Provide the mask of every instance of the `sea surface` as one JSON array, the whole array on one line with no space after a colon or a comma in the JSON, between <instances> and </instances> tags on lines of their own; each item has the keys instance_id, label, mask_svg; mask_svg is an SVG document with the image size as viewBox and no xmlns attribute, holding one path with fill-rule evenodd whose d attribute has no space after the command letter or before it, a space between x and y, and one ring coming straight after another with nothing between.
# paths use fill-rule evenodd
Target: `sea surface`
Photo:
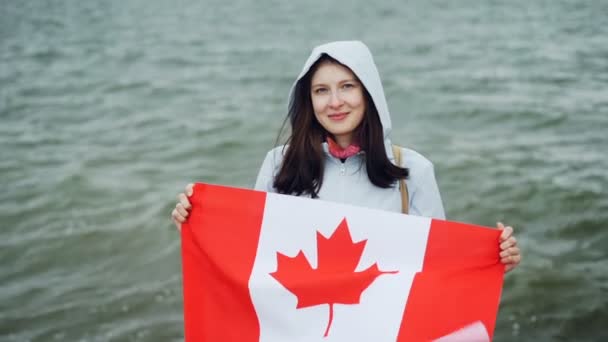
<instances>
[{"instance_id":1,"label":"sea surface","mask_svg":"<svg viewBox=\"0 0 608 342\"><path fill-rule=\"evenodd\" d=\"M285 116L287 91L314 45L333 40L360 39L370 46L381 74L393 120L393 142L416 149L433 161L449 219L491 226L500 220L514 226L524 257L523 265L506 276L494 341L608 341L608 0L426 1L290 1L208 0L0 1L0 341L183 341L180 240L169 218L178 192L191 180L251 188L266 151L273 147Z\"/></svg>"}]
</instances>

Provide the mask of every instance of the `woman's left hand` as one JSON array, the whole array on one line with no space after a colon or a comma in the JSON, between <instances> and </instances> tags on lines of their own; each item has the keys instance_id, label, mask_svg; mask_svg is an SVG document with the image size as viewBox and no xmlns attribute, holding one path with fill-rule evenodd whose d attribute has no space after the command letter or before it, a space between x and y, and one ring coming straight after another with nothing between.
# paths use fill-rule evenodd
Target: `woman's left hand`
<instances>
[{"instance_id":1,"label":"woman's left hand","mask_svg":"<svg viewBox=\"0 0 608 342\"><path fill-rule=\"evenodd\" d=\"M505 266L505 273L510 271L517 267L521 261L521 256L519 247L517 245L517 241L513 234L513 228L510 226L505 226L500 222L497 223L497 228L502 231L499 241L500 245L500 254L501 261Z\"/></svg>"}]
</instances>

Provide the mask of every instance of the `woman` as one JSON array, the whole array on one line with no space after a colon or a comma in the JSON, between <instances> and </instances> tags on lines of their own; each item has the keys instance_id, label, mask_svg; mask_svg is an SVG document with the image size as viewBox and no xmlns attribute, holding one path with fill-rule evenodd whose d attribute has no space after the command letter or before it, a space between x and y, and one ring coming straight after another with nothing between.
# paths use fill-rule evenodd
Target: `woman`
<instances>
[{"instance_id":1,"label":"woman","mask_svg":"<svg viewBox=\"0 0 608 342\"><path fill-rule=\"evenodd\" d=\"M407 191L408 214L445 219L444 210L434 174L433 164L419 153L407 148L398 148L401 164L397 166L390 139L391 121L379 74L369 50L363 43L356 41L344 41L330 43L315 47L290 91L288 117L291 127L291 134L285 146L279 146L268 152L257 178L255 189L259 190L314 198L397 212L402 212L402 197L397 183L404 178ZM503 230L500 239L500 256L507 272L519 264L521 256L512 228L498 223L498 228ZM171 216L178 229L187 217L190 206L187 196L192 194L192 186L188 185L186 192L178 195L179 200Z\"/></svg>"}]
</instances>

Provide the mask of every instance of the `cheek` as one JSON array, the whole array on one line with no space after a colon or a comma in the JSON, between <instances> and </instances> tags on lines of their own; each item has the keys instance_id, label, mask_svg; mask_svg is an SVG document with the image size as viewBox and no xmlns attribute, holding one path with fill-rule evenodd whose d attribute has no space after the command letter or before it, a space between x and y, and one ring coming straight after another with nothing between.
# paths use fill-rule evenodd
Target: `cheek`
<instances>
[{"instance_id":1,"label":"cheek","mask_svg":"<svg viewBox=\"0 0 608 342\"><path fill-rule=\"evenodd\" d=\"M365 106L365 102L363 94L360 90L361 89L353 89L353 90L343 94L342 98L346 103L346 104L352 108L357 108L357 109Z\"/></svg>"},{"instance_id":2,"label":"cheek","mask_svg":"<svg viewBox=\"0 0 608 342\"><path fill-rule=\"evenodd\" d=\"M363 96L363 94L358 94L355 96L353 96L351 103L350 101L351 106L355 109L355 113L357 114L357 125L362 121L366 111L366 102Z\"/></svg>"},{"instance_id":3,"label":"cheek","mask_svg":"<svg viewBox=\"0 0 608 342\"><path fill-rule=\"evenodd\" d=\"M321 97L317 97L312 97L312 105L315 115L322 112L325 107L325 105L326 101Z\"/></svg>"},{"instance_id":4,"label":"cheek","mask_svg":"<svg viewBox=\"0 0 608 342\"><path fill-rule=\"evenodd\" d=\"M362 109L365 110L365 102L363 94L359 91L354 93L352 98L352 102L351 102L353 106L364 108Z\"/></svg>"}]
</instances>

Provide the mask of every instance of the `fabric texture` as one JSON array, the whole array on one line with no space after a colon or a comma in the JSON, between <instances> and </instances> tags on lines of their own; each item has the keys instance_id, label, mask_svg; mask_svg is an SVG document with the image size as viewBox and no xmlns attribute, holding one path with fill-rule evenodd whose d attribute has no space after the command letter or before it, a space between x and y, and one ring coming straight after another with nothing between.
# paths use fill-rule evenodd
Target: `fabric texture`
<instances>
[{"instance_id":1,"label":"fabric texture","mask_svg":"<svg viewBox=\"0 0 608 342\"><path fill-rule=\"evenodd\" d=\"M460 342L491 341L503 283L504 266L499 259L499 230L467 224L399 214L318 200L214 185L196 183L191 200L193 212L182 228L182 252L185 340L189 342L222 341L255 342L310 341L338 342L357 341L416 342L423 341Z\"/></svg>"},{"instance_id":2,"label":"fabric texture","mask_svg":"<svg viewBox=\"0 0 608 342\"><path fill-rule=\"evenodd\" d=\"M328 145L328 149L330 154L334 157L341 159L345 159L353 156L357 154L361 149L359 145L354 143L351 144L345 148L343 148L336 143L331 137L327 137L326 141Z\"/></svg>"}]
</instances>

